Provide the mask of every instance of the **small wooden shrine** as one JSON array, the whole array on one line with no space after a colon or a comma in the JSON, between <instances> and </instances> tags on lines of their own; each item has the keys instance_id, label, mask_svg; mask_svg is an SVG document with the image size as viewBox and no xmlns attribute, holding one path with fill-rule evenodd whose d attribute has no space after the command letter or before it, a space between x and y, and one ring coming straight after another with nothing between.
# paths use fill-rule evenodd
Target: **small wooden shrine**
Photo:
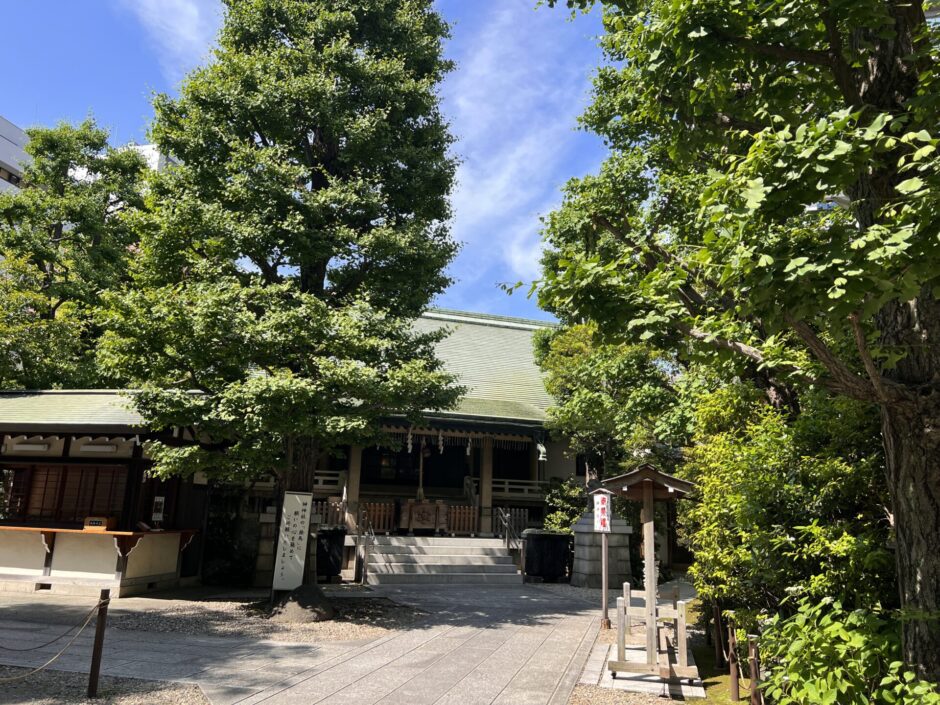
<instances>
[{"instance_id":1,"label":"small wooden shrine","mask_svg":"<svg viewBox=\"0 0 940 705\"><path fill-rule=\"evenodd\" d=\"M686 602L676 602L670 607L658 606L654 514L654 501L673 501L685 497L693 488L693 483L667 474L650 464L644 464L629 472L603 481L602 488L627 499L642 502L641 521L643 529L644 591L644 606L635 608L630 605L630 591L625 589L626 596L617 600L618 631L617 658L608 661L608 668L614 677L619 672L657 675L668 681L699 678L697 668L690 664L686 623ZM633 617L639 618L646 626L646 663L626 660L626 637Z\"/></svg>"}]
</instances>

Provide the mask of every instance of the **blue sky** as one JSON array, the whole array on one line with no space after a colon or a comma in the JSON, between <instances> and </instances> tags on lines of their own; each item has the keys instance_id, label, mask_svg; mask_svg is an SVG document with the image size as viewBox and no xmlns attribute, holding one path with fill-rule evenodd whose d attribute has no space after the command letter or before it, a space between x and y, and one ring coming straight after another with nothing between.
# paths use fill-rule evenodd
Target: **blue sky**
<instances>
[{"instance_id":1,"label":"blue sky","mask_svg":"<svg viewBox=\"0 0 940 705\"><path fill-rule=\"evenodd\" d=\"M590 78L601 57L595 39L601 28L596 14L571 21L563 9L535 8L536 0L437 0L437 6L454 28L446 52L458 65L442 87L443 108L458 139L455 152L461 161L453 200L455 215L451 229L463 247L450 272L456 283L435 304L445 307L531 317L547 318L521 291L509 297L498 288L500 282L530 281L538 276L539 218L560 203L559 187L569 178L594 171L605 155L598 138L576 130L575 120L589 100ZM111 130L113 142L144 141L151 114L150 97L154 91L172 92L186 71L206 59L220 20L219 0L33 0L4 7L4 55L14 60L7 64L0 93L0 114L22 127L81 119L90 114Z\"/></svg>"}]
</instances>

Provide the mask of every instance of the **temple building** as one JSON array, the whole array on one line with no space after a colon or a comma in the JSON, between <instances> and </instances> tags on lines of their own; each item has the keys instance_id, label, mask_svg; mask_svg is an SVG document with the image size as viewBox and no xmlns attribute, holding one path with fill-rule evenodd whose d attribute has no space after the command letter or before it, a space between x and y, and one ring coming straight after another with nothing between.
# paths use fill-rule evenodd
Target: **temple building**
<instances>
[{"instance_id":1,"label":"temple building","mask_svg":"<svg viewBox=\"0 0 940 705\"><path fill-rule=\"evenodd\" d=\"M144 442L175 431L148 429L130 407L127 392L102 390L57 390L0 393L0 589L86 590L95 581L124 595L200 579L222 560L217 552L241 546L242 553L228 556L230 563L247 567L243 580L270 586L277 499L273 478L261 477L243 487L211 482L201 475L165 480L149 476ZM348 447L316 471L314 491L314 526L345 526L348 532L345 570L353 572L356 553L351 549L364 521L374 534L459 536L485 539L506 531L507 516L518 530L542 524L547 483L577 474L578 464L562 440L552 439L543 427L550 400L533 356L532 333L551 324L524 319L432 309L415 323L423 331L446 328L450 334L437 345L438 356L467 391L454 410L428 412L420 427L390 416L383 425L391 440L389 446Z\"/></svg>"}]
</instances>

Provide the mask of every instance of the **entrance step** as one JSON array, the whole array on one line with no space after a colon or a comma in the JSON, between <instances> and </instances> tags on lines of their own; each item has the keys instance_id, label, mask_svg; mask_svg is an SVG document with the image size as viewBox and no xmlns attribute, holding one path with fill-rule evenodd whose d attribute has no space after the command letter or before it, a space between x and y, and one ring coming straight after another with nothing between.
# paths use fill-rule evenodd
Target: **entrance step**
<instances>
[{"instance_id":1,"label":"entrance step","mask_svg":"<svg viewBox=\"0 0 940 705\"><path fill-rule=\"evenodd\" d=\"M475 548L505 548L505 541L498 538L447 537L386 536L375 536L375 546L439 547L444 546L457 546Z\"/></svg>"},{"instance_id":2,"label":"entrance step","mask_svg":"<svg viewBox=\"0 0 940 705\"><path fill-rule=\"evenodd\" d=\"M369 550L367 574L369 584L521 584L523 579L503 541L495 539L454 538L448 537L376 537L375 543Z\"/></svg>"},{"instance_id":3,"label":"entrance step","mask_svg":"<svg viewBox=\"0 0 940 705\"><path fill-rule=\"evenodd\" d=\"M418 555L433 556L447 555L503 556L508 555L505 548L488 547L478 548L471 546L427 546L383 545L377 543L370 547L370 554L395 555Z\"/></svg>"},{"instance_id":4,"label":"entrance step","mask_svg":"<svg viewBox=\"0 0 940 705\"><path fill-rule=\"evenodd\" d=\"M370 562L393 564L440 564L463 565L471 564L480 565L514 565L513 557L505 553L483 554L421 554L381 552L373 551L370 555Z\"/></svg>"},{"instance_id":5,"label":"entrance step","mask_svg":"<svg viewBox=\"0 0 940 705\"><path fill-rule=\"evenodd\" d=\"M517 569L512 563L506 564L463 563L402 563L374 562L370 561L369 573L427 574L464 573L468 572L481 573L499 573L517 575Z\"/></svg>"},{"instance_id":6,"label":"entrance step","mask_svg":"<svg viewBox=\"0 0 940 705\"><path fill-rule=\"evenodd\" d=\"M389 573L383 574L369 573L368 582L373 585L404 584L422 585L427 584L449 584L453 585L474 584L500 585L511 586L524 584L521 574L492 574L471 572L467 573L408 574L398 573Z\"/></svg>"}]
</instances>

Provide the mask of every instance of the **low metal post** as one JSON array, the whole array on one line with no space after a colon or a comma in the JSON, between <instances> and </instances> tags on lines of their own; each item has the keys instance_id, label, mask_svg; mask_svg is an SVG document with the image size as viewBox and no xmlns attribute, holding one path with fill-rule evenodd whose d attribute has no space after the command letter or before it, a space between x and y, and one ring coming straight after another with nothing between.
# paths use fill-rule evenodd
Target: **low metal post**
<instances>
[{"instance_id":1,"label":"low metal post","mask_svg":"<svg viewBox=\"0 0 940 705\"><path fill-rule=\"evenodd\" d=\"M87 694L88 698L96 698L97 694L107 617L108 605L110 598L110 589L102 589L100 592L96 626L88 684Z\"/></svg>"},{"instance_id":2,"label":"low metal post","mask_svg":"<svg viewBox=\"0 0 940 705\"><path fill-rule=\"evenodd\" d=\"M607 532L602 532L602 545L601 549L602 567L602 612L601 629L608 630L611 628L611 623L608 610L608 583L609 579L608 556L609 541Z\"/></svg>"}]
</instances>

